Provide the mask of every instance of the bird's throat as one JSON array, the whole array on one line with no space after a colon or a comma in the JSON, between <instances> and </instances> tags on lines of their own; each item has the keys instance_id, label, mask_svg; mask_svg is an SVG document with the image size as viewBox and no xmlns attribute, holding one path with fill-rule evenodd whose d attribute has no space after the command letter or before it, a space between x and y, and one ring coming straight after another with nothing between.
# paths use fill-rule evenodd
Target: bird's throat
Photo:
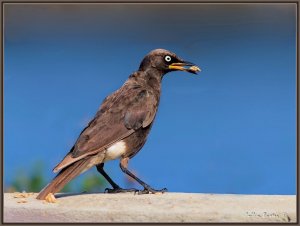
<instances>
[{"instance_id":1,"label":"bird's throat","mask_svg":"<svg viewBox=\"0 0 300 226\"><path fill-rule=\"evenodd\" d=\"M161 87L161 83L163 76L164 75L160 72L156 70L151 70L150 72L150 70L145 73L146 83L155 90L160 92Z\"/></svg>"}]
</instances>

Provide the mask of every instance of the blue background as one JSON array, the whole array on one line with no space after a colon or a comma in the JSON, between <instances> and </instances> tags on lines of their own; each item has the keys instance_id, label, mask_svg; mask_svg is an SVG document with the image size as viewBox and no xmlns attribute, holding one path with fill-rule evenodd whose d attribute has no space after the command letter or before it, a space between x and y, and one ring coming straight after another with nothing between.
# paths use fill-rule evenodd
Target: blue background
<instances>
[{"instance_id":1,"label":"blue background","mask_svg":"<svg viewBox=\"0 0 300 226\"><path fill-rule=\"evenodd\" d=\"M53 177L52 169L70 149L81 131L94 115L104 97L119 88L131 73L137 69L143 57L152 49L163 48L173 51L179 56L200 66L202 71L199 75L177 72L167 74L163 81L160 108L147 143L139 154L130 161L129 167L154 188L168 187L169 191L185 192L261 194L296 194L296 4L269 4L5 4L4 14L4 181L7 186L19 172L29 170L39 159L46 164L47 182ZM106 169L118 183L125 187L124 176L118 166L118 160L107 164ZM92 169L80 177L96 171Z\"/></svg>"}]
</instances>

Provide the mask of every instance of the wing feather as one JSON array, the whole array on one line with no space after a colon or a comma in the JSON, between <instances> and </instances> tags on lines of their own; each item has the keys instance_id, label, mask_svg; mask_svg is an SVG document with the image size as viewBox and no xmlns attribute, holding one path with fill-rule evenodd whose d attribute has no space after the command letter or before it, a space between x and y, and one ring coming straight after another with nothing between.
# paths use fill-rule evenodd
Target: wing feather
<instances>
[{"instance_id":1,"label":"wing feather","mask_svg":"<svg viewBox=\"0 0 300 226\"><path fill-rule=\"evenodd\" d=\"M143 87L135 85L131 86L125 83L121 88L111 95L106 98L101 105L95 116L87 126L81 133L74 146L61 162L53 169L56 172L73 163L89 155L94 155L108 147L114 143L125 138L125 137L129 136L136 130L142 127L146 127L150 125L154 119L156 113L158 102L158 98L149 91Z\"/></svg>"}]
</instances>

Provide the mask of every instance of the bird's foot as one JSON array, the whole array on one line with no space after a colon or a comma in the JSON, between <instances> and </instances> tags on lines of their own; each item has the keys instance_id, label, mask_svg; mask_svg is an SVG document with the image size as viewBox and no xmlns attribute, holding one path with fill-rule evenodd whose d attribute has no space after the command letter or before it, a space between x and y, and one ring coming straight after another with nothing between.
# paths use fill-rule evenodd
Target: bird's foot
<instances>
[{"instance_id":1,"label":"bird's foot","mask_svg":"<svg viewBox=\"0 0 300 226\"><path fill-rule=\"evenodd\" d=\"M157 190L150 187L145 187L144 190L137 191L138 196L139 195L144 194L158 194L162 193L161 194L166 192L168 191L167 188L164 188L160 190ZM135 193L136 195L136 192Z\"/></svg>"},{"instance_id":2,"label":"bird's foot","mask_svg":"<svg viewBox=\"0 0 300 226\"><path fill-rule=\"evenodd\" d=\"M106 188L104 192L105 193L121 193L132 192L136 192L140 191L137 189L131 188L133 189L125 189L118 187L120 188L112 188L114 189Z\"/></svg>"}]
</instances>

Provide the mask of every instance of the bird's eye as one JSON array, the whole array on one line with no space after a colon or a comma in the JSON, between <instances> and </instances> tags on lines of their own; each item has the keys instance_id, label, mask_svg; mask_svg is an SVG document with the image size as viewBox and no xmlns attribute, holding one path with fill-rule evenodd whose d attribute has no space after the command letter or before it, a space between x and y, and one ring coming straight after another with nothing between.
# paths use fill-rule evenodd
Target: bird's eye
<instances>
[{"instance_id":1,"label":"bird's eye","mask_svg":"<svg viewBox=\"0 0 300 226\"><path fill-rule=\"evenodd\" d=\"M165 60L166 62L170 62L171 60L171 56L167 55L166 57L165 55Z\"/></svg>"}]
</instances>

